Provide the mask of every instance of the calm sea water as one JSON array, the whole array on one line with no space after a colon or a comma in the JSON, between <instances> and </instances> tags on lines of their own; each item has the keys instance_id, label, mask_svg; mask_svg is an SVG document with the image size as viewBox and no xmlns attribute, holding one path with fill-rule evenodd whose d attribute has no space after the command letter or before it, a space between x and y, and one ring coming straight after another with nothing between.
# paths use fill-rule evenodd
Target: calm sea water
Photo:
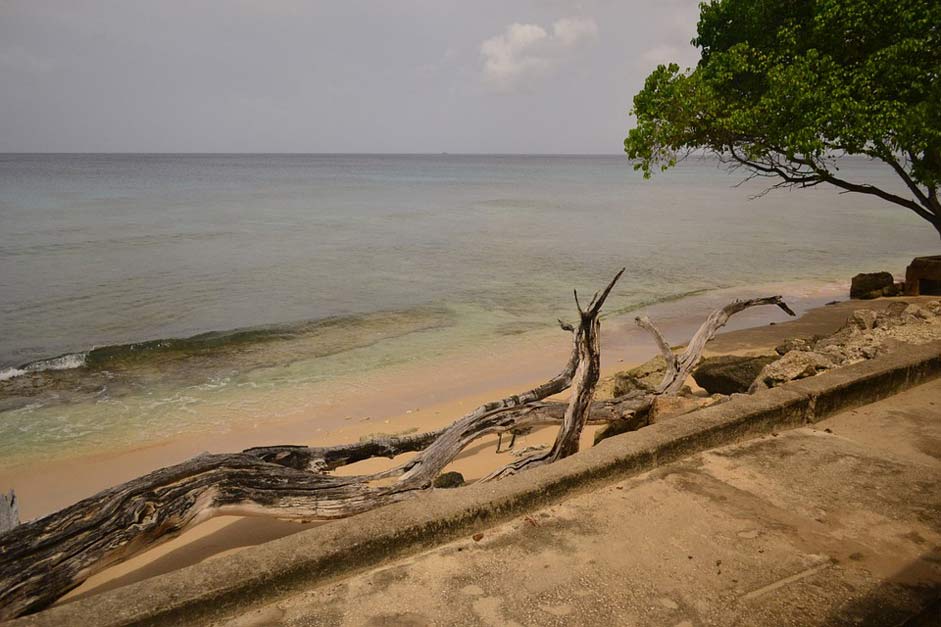
<instances>
[{"instance_id":1,"label":"calm sea water","mask_svg":"<svg viewBox=\"0 0 941 627\"><path fill-rule=\"evenodd\" d=\"M741 186L711 161L692 161L646 182L619 156L119 155L0 155L0 456L10 461L39 448L101 446L111 437L154 438L199 422L200 406L219 395L330 379L343 372L370 370L413 358L417 347L427 356L474 345L483 339L542 330L571 308L571 288L596 289L617 267L629 268L606 310L621 311L699 291L771 281L846 279L857 271L889 269L898 272L912 256L937 250L936 234L912 214L867 197L821 189L774 193L753 201L761 182ZM867 181L894 187L891 175L874 164L852 162L848 172Z\"/></svg>"}]
</instances>

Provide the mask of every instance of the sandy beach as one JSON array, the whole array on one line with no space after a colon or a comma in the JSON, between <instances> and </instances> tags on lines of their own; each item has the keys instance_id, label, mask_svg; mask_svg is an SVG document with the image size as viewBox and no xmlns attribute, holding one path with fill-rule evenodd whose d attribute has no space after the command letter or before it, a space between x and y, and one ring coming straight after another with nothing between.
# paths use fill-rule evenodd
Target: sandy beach
<instances>
[{"instance_id":1,"label":"sandy beach","mask_svg":"<svg viewBox=\"0 0 941 627\"><path fill-rule=\"evenodd\" d=\"M200 453L230 451L258 445L282 443L325 445L354 441L377 434L403 434L435 429L445 425L484 402L527 389L555 373L567 357L568 339L561 331L553 340L503 355L468 355L456 360L413 365L333 410L261 426L198 437L156 442L149 446L45 463L42 474L25 467L3 472L2 483L14 485L21 500L23 519L41 516L114 484ZM682 344L710 310L733 298L782 292L801 317L789 320L778 309L760 308L744 311L708 346L707 354L754 354L768 352L785 337L828 333L838 328L859 302L846 301L828 305L846 294L845 284L807 285L792 284L719 291L650 308L646 313L656 319L670 342ZM263 518L220 516L197 526L129 560L97 574L64 598L61 602L130 583L296 532L312 526ZM634 327L633 314L610 317L603 324L603 377L639 364L653 356L656 349L645 333ZM469 482L511 460L508 453L496 453L496 436L484 438L468 449L446 470L460 471ZM407 456L391 460L373 459L339 469L342 474L369 473L403 461ZM554 428L545 428L517 438L516 449L553 442ZM591 446L595 427L583 433L583 447ZM603 378L598 396L611 393Z\"/></svg>"}]
</instances>

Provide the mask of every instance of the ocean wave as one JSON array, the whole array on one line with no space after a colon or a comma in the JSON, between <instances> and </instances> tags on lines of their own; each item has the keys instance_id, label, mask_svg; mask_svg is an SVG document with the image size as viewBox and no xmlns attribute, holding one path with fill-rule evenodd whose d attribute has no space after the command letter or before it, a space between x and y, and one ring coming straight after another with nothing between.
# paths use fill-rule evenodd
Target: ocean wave
<instances>
[{"instance_id":1,"label":"ocean wave","mask_svg":"<svg viewBox=\"0 0 941 627\"><path fill-rule=\"evenodd\" d=\"M227 359L238 365L253 367L284 364L305 357L322 357L369 345L382 340L422 331L454 325L454 313L447 308L427 306L404 310L330 317L292 323L247 327L221 331L211 331L183 338L166 338L94 347L84 352L70 353L0 370L0 383L28 374L84 368L106 374L145 364L157 365L195 358L201 364ZM223 388L229 381L223 376L216 376L200 383ZM281 347L272 354L266 347L275 344Z\"/></svg>"},{"instance_id":2,"label":"ocean wave","mask_svg":"<svg viewBox=\"0 0 941 627\"><path fill-rule=\"evenodd\" d=\"M0 370L0 381L4 381L27 374L47 371L68 370L78 368L85 366L88 353L72 353L50 358L38 360L18 367Z\"/></svg>"},{"instance_id":3,"label":"ocean wave","mask_svg":"<svg viewBox=\"0 0 941 627\"><path fill-rule=\"evenodd\" d=\"M612 308L602 313L601 319L616 317L624 315L656 305L674 302L712 292L720 291L728 286L718 286L716 287L696 289L686 291L671 293L661 296L649 298L632 303L625 306Z\"/></svg>"}]
</instances>

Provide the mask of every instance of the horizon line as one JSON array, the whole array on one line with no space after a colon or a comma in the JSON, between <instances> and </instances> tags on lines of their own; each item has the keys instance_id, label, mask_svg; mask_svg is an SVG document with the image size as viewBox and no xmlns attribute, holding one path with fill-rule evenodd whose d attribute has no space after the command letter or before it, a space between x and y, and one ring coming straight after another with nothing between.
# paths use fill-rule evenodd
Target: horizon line
<instances>
[{"instance_id":1,"label":"horizon line","mask_svg":"<svg viewBox=\"0 0 941 627\"><path fill-rule=\"evenodd\" d=\"M336 156L624 156L623 152L608 153L604 152L561 152L557 153L543 152L524 153L510 152L390 152L310 152L288 151L279 152L265 151L236 151L232 152L218 151L0 151L0 155L289 155L306 156L313 155Z\"/></svg>"}]
</instances>

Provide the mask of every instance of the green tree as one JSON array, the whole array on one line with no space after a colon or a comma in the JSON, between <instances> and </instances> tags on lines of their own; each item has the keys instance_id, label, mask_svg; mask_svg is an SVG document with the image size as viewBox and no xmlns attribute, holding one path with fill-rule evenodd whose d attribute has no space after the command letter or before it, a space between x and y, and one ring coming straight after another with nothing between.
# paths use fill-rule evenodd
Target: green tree
<instances>
[{"instance_id":1,"label":"green tree","mask_svg":"<svg viewBox=\"0 0 941 627\"><path fill-rule=\"evenodd\" d=\"M625 140L625 151L647 178L656 169L666 170L689 152L702 150L714 154L733 167L746 167L750 177L771 177L775 182L768 187L811 187L825 182L849 192L867 193L912 210L941 232L941 203L937 194L941 177L941 0L713 0L701 3L697 37L691 42L702 51L697 67L683 71L675 64L661 65L647 77L644 88L635 96L632 111L638 121ZM862 155L885 163L905 185L898 190L881 188L862 181L847 180L838 168L841 156Z\"/></svg>"}]
</instances>

